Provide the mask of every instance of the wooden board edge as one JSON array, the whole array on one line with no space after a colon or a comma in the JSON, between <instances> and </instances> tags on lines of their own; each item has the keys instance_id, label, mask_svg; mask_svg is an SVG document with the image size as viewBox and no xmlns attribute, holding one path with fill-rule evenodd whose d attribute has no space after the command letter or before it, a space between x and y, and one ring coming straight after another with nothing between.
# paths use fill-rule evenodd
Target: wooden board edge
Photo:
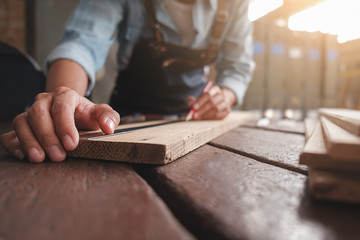
<instances>
[{"instance_id":1,"label":"wooden board edge","mask_svg":"<svg viewBox=\"0 0 360 240\"><path fill-rule=\"evenodd\" d=\"M232 122L223 125L221 130L217 127L213 127L207 130L205 133L209 133L211 130L211 137L210 134L204 134L206 135L201 137L199 133L196 137L195 135L196 140L199 144L199 146L197 147L189 147L192 145L187 143L188 142L184 139L179 139L179 140L174 147L180 147L184 149L186 149L186 154L187 154L192 151L216 138L225 133L240 126L245 123L252 120L252 116L251 114L247 114L245 113L240 121L236 122ZM172 149L167 148L166 151L164 163L165 164L169 163L177 159L185 154L173 154L173 153Z\"/></svg>"},{"instance_id":2,"label":"wooden board edge","mask_svg":"<svg viewBox=\"0 0 360 240\"><path fill-rule=\"evenodd\" d=\"M124 162L131 163L159 164L165 164L165 154L163 154L157 158L154 157L150 158L145 156L141 158L141 162L139 156L148 155L153 152L161 153L165 153L165 146L160 144L156 144L146 145L146 149L140 144L122 142L122 146L121 151L117 151L118 147L117 142L107 142L107 150L113 154L110 157L105 151L81 151L84 144L88 148L99 150L98 144L100 143L93 140L80 140L79 145L74 151L68 152L68 157L84 158L89 159L96 159L103 160ZM118 153L115 155L112 153Z\"/></svg>"},{"instance_id":3,"label":"wooden board edge","mask_svg":"<svg viewBox=\"0 0 360 240\"><path fill-rule=\"evenodd\" d=\"M310 167L309 170L309 186L311 194L317 199L322 200L327 200L340 201L360 204L360 178L357 172L333 170L332 171Z\"/></svg>"},{"instance_id":4,"label":"wooden board edge","mask_svg":"<svg viewBox=\"0 0 360 240\"><path fill-rule=\"evenodd\" d=\"M336 142L335 139L332 139L331 136L332 135L330 127L332 125L337 128L342 129L342 128L333 123L325 117L320 117L320 119L324 140L328 155L332 156L331 157L336 159L341 158L341 159L359 161L360 159L360 147L357 145L349 144L340 142ZM356 136L354 135L354 137L358 137Z\"/></svg>"},{"instance_id":5,"label":"wooden board edge","mask_svg":"<svg viewBox=\"0 0 360 240\"><path fill-rule=\"evenodd\" d=\"M305 144L300 154L299 163L303 165L307 165L308 167L321 168L332 169L355 170L360 170L360 162L341 158L334 158L324 151L324 153L306 152L308 145L319 145L321 146L324 141L324 136L322 131L320 122L318 121L316 126L307 142Z\"/></svg>"},{"instance_id":6,"label":"wooden board edge","mask_svg":"<svg viewBox=\"0 0 360 240\"><path fill-rule=\"evenodd\" d=\"M360 136L360 125L358 125L353 122L352 123L352 119L347 117L348 116L344 116L336 114L335 114L329 111L326 111L326 109L320 109L319 112L321 116L325 117L340 127L349 132L355 135Z\"/></svg>"},{"instance_id":7,"label":"wooden board edge","mask_svg":"<svg viewBox=\"0 0 360 240\"><path fill-rule=\"evenodd\" d=\"M305 130L305 137L307 142L308 140L311 136L315 129L316 125L319 120L316 118L307 118L304 120Z\"/></svg>"}]
</instances>

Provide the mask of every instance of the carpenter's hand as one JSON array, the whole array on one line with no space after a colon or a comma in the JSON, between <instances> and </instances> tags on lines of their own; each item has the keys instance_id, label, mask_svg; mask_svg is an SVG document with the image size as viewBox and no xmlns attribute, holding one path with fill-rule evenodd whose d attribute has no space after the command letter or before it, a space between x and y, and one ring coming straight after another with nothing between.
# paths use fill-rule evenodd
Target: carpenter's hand
<instances>
[{"instance_id":1,"label":"carpenter's hand","mask_svg":"<svg viewBox=\"0 0 360 240\"><path fill-rule=\"evenodd\" d=\"M13 120L13 125L14 131L4 134L0 138L0 144L12 155L19 158L26 156L31 162L42 162L46 155L53 161L59 162L64 160L66 156L66 151L74 150L77 146L79 141L78 129L96 129L100 128L105 134L111 134L119 123L121 117L111 107L105 104L95 104L80 95L70 88L61 87L50 93L42 93L37 96L35 101L30 110L19 115Z\"/></svg>"},{"instance_id":2,"label":"carpenter's hand","mask_svg":"<svg viewBox=\"0 0 360 240\"><path fill-rule=\"evenodd\" d=\"M195 97L191 96L187 98L187 102L189 107L195 110L193 117L193 119L197 120L208 119L222 119L226 117L230 112L232 106L236 100L235 94L231 90L226 88L222 88L222 89L217 86L212 86L209 91L203 93L197 100Z\"/></svg>"}]
</instances>

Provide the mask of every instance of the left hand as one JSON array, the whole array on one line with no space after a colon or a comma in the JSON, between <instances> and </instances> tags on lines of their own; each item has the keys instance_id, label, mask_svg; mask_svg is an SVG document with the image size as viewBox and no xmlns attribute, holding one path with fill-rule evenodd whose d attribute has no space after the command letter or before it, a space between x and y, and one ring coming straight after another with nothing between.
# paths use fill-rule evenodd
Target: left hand
<instances>
[{"instance_id":1,"label":"left hand","mask_svg":"<svg viewBox=\"0 0 360 240\"><path fill-rule=\"evenodd\" d=\"M197 120L214 119L222 119L226 117L230 113L232 105L236 103L236 97L233 91L227 88L221 88L215 85L210 88L209 91L202 93L198 99L192 96L187 97L187 102L189 107L194 109L193 119Z\"/></svg>"}]
</instances>

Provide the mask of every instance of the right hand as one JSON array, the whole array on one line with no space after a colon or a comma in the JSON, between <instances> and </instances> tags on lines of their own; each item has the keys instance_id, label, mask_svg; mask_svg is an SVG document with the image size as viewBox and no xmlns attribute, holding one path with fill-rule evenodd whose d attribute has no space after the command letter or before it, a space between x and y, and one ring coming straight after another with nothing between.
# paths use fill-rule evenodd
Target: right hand
<instances>
[{"instance_id":1,"label":"right hand","mask_svg":"<svg viewBox=\"0 0 360 240\"><path fill-rule=\"evenodd\" d=\"M14 130L0 136L0 144L13 156L20 158L26 155L29 160L33 162L42 162L46 155L53 161L57 162L62 161L66 158L66 152L74 150L77 146L79 142L79 136L78 129L94 130L99 128L106 134L112 134L120 121L120 115L107 104L95 104L68 87L59 87L54 92L38 94L34 103L28 111L17 116L12 123Z\"/></svg>"}]
</instances>

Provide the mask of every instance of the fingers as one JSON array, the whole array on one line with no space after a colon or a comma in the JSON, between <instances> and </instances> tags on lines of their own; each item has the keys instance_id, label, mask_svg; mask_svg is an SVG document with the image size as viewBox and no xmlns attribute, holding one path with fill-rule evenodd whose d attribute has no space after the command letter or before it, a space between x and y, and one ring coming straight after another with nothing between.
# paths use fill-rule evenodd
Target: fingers
<instances>
[{"instance_id":1,"label":"fingers","mask_svg":"<svg viewBox=\"0 0 360 240\"><path fill-rule=\"evenodd\" d=\"M97 129L100 127L102 131L106 134L111 134L114 132L115 128L120 122L120 117L118 113L112 109L109 105L105 104L100 104L94 105L96 104L89 105L87 99L84 99L80 105L76 110L75 114L75 118L76 126L81 129Z\"/></svg>"},{"instance_id":2,"label":"fingers","mask_svg":"<svg viewBox=\"0 0 360 240\"><path fill-rule=\"evenodd\" d=\"M60 140L67 151L72 151L77 147L79 139L77 128L90 130L91 129L97 129L100 127L104 133L109 134L113 133L120 120L119 114L112 109L108 104L99 104L97 105L85 98L80 96L74 91L68 88L57 88L51 110L51 114L54 121L57 136Z\"/></svg>"},{"instance_id":3,"label":"fingers","mask_svg":"<svg viewBox=\"0 0 360 240\"><path fill-rule=\"evenodd\" d=\"M71 151L75 149L78 144L79 139L79 135L76 127L74 118L75 112L80 103L80 97L74 90L67 88L57 88L54 95L54 99L52 104L49 108L50 116L53 120L53 124L55 132L53 133L59 141L63 146L65 151ZM89 105L92 106L95 105L89 101Z\"/></svg>"},{"instance_id":4,"label":"fingers","mask_svg":"<svg viewBox=\"0 0 360 240\"><path fill-rule=\"evenodd\" d=\"M186 99L187 106L191 108L195 103L196 102L196 98L192 96L188 96Z\"/></svg>"},{"instance_id":5,"label":"fingers","mask_svg":"<svg viewBox=\"0 0 360 240\"><path fill-rule=\"evenodd\" d=\"M109 105L103 104L99 105L96 105L94 111L95 111L95 115L102 131L106 134L111 134L114 132L115 128L119 123L120 121L120 117L118 113L112 109Z\"/></svg>"},{"instance_id":6,"label":"fingers","mask_svg":"<svg viewBox=\"0 0 360 240\"><path fill-rule=\"evenodd\" d=\"M27 119L30 126L39 143L50 159L57 162L64 160L66 156L66 152L56 132L54 124L58 124L53 117L52 108L57 105L55 104L60 101L58 100L51 94L43 94L36 99L40 99L34 103L28 112ZM21 142L20 136L18 136Z\"/></svg>"},{"instance_id":7,"label":"fingers","mask_svg":"<svg viewBox=\"0 0 360 240\"><path fill-rule=\"evenodd\" d=\"M19 141L22 150L26 155L30 161L35 162L42 162L45 158L45 153L42 147L37 140L27 120L28 114L29 113L25 112L17 116L13 121L13 127L15 131Z\"/></svg>"},{"instance_id":8,"label":"fingers","mask_svg":"<svg viewBox=\"0 0 360 240\"><path fill-rule=\"evenodd\" d=\"M225 117L229 114L230 110L230 106L231 107L222 91L218 86L214 86L207 92L202 94L196 101L193 106L193 107L195 111L194 115L194 119L198 120L205 119L221 119Z\"/></svg>"},{"instance_id":9,"label":"fingers","mask_svg":"<svg viewBox=\"0 0 360 240\"><path fill-rule=\"evenodd\" d=\"M66 151L74 150L77 147L79 139L78 128L95 129L101 128L107 134L111 134L120 121L120 116L109 106L105 104L97 105L88 100L69 88L62 87L51 93L42 93L37 96L35 102L28 112L18 115L13 121L13 127L15 132L1 136L0 142L9 153L20 158L22 153L26 155L30 161L36 162L40 162L44 160L46 155L53 161L59 162L66 158Z\"/></svg>"},{"instance_id":10,"label":"fingers","mask_svg":"<svg viewBox=\"0 0 360 240\"><path fill-rule=\"evenodd\" d=\"M8 152L13 156L21 160L25 159L23 158L25 157L20 145L19 141L16 135L15 131L11 131L0 136L0 145Z\"/></svg>"}]
</instances>

